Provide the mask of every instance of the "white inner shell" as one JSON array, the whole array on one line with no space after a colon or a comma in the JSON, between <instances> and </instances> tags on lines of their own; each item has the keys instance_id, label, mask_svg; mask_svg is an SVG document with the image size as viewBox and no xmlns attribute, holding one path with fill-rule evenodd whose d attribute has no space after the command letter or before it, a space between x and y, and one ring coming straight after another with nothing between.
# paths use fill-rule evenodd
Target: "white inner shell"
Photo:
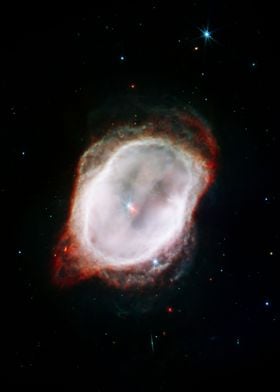
<instances>
[{"instance_id":1,"label":"white inner shell","mask_svg":"<svg viewBox=\"0 0 280 392\"><path fill-rule=\"evenodd\" d=\"M76 234L81 244L93 261L105 263L118 267L128 266L143 262L155 260L162 250L168 248L182 233L185 223L190 220L199 196L203 191L206 185L206 172L201 163L194 155L173 147L167 142L162 139L144 139L144 140L129 142L118 149L99 171L94 167L90 168L80 179L72 217Z\"/></svg>"}]
</instances>

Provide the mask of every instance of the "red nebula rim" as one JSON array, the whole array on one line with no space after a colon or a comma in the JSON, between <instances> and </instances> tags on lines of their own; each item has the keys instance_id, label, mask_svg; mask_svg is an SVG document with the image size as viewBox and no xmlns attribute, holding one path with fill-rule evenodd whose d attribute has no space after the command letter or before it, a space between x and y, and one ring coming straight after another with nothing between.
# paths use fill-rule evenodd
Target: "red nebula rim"
<instances>
[{"instance_id":1,"label":"red nebula rim","mask_svg":"<svg viewBox=\"0 0 280 392\"><path fill-rule=\"evenodd\" d=\"M199 203L215 179L217 166L218 146L209 128L198 118L190 114L174 111L169 115L154 115L136 126L125 123L111 126L101 140L95 140L82 156L78 164L75 178L75 182L70 204L68 218L59 238L53 254L52 273L52 281L54 285L61 287L70 287L86 280L96 277L104 281L109 285L122 289L147 286L175 280L190 261L195 242L194 227L194 214ZM162 269L153 269L150 260L139 265L115 267L91 258L81 247L77 234L73 229L72 218L74 206L79 193L81 176L87 171L88 165L93 163L99 170L115 152L126 143L133 141L148 139L161 139L182 151L192 155L205 170L205 185L198 195L196 205L192 212L191 220L185 223L181 235L166 246L159 255L162 261Z\"/></svg>"}]
</instances>

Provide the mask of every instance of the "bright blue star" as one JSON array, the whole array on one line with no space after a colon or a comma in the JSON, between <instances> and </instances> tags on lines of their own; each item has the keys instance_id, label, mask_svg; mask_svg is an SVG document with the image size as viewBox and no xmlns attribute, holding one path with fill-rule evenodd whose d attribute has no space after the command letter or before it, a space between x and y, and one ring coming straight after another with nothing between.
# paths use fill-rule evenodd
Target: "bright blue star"
<instances>
[{"instance_id":1,"label":"bright blue star","mask_svg":"<svg viewBox=\"0 0 280 392\"><path fill-rule=\"evenodd\" d=\"M212 34L208 27L201 29L199 29L202 35L201 36L206 42L210 40L213 40Z\"/></svg>"},{"instance_id":2,"label":"bright blue star","mask_svg":"<svg viewBox=\"0 0 280 392\"><path fill-rule=\"evenodd\" d=\"M209 31L208 30L204 30L203 33L203 35L206 40L212 37L211 36L211 35Z\"/></svg>"}]
</instances>

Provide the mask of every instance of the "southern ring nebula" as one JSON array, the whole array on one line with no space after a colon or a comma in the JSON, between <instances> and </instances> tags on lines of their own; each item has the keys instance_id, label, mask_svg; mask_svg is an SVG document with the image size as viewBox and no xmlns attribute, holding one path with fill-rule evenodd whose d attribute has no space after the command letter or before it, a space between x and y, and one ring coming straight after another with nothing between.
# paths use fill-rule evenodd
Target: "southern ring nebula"
<instances>
[{"instance_id":1,"label":"southern ring nebula","mask_svg":"<svg viewBox=\"0 0 280 392\"><path fill-rule=\"evenodd\" d=\"M61 286L68 286L90 278L97 277L116 287L123 288L146 286L162 281L175 279L191 260L195 238L195 212L200 200L215 178L217 151L217 145L209 128L196 116L173 109L147 117L141 124L127 123L111 126L103 138L90 145L79 160L69 216L54 252L53 275L54 283Z\"/></svg>"}]
</instances>

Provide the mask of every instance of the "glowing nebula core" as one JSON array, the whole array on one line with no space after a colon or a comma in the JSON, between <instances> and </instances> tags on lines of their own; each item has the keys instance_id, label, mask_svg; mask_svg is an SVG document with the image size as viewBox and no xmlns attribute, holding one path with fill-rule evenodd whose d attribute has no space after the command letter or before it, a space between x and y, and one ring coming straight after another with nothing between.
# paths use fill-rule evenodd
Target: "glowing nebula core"
<instances>
[{"instance_id":1,"label":"glowing nebula core","mask_svg":"<svg viewBox=\"0 0 280 392\"><path fill-rule=\"evenodd\" d=\"M94 142L82 156L78 165L75 188L73 194L69 217L58 243L54 255L53 279L55 284L62 286L68 286L96 276L117 287L123 288L144 286L161 281L175 279L191 260L194 242L194 213L200 199L214 180L216 171L217 145L210 131L199 118L188 114L172 110L148 118L141 124L121 124L108 130L102 140Z\"/></svg>"}]
</instances>

